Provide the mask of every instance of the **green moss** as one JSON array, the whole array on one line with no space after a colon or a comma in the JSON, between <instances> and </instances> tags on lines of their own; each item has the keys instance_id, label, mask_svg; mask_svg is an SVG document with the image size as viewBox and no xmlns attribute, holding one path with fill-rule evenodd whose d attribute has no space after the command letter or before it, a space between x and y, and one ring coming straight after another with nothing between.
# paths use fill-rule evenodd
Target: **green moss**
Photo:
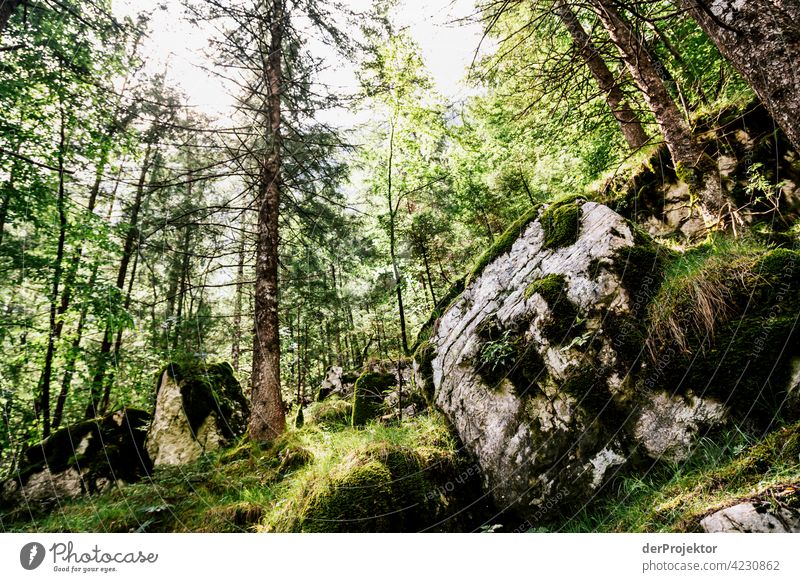
<instances>
[{"instance_id":1,"label":"green moss","mask_svg":"<svg viewBox=\"0 0 800 582\"><path fill-rule=\"evenodd\" d=\"M437 321L462 294L466 285L466 277L462 277L454 281L446 293L439 301L434 308L426 321L422 325L414 343L411 349L412 353L416 352L422 343L430 340Z\"/></svg>"},{"instance_id":2,"label":"green moss","mask_svg":"<svg viewBox=\"0 0 800 582\"><path fill-rule=\"evenodd\" d=\"M299 522L299 530L306 532L407 532L422 531L431 527L446 530L453 526L444 518L463 500L478 493L478 474L474 468L461 463L454 462L450 455L442 455L440 451L420 451L377 441L350 454L344 465L337 468L327 482L316 484Z\"/></svg>"},{"instance_id":3,"label":"green moss","mask_svg":"<svg viewBox=\"0 0 800 582\"><path fill-rule=\"evenodd\" d=\"M229 363L225 362L209 364L199 361L188 362L174 362L166 365L162 372L166 372L180 386L183 408L193 434L197 432L210 413L214 412L219 420L218 427L225 438L234 439L245 432L249 409L248 403Z\"/></svg>"},{"instance_id":4,"label":"green moss","mask_svg":"<svg viewBox=\"0 0 800 582\"><path fill-rule=\"evenodd\" d=\"M800 310L800 253L782 248L765 252L738 245L700 255L675 275L665 282L653 303L648 318L656 353L669 358L669 365L662 370L658 386L680 391L689 390L719 399L753 420L769 421L779 411L785 399L793 358L800 356L800 335L795 321ZM657 331L656 325L680 331L680 342L669 334ZM710 295L708 299L697 298L697 293ZM713 305L701 310L701 305Z\"/></svg>"},{"instance_id":5,"label":"green moss","mask_svg":"<svg viewBox=\"0 0 800 582\"><path fill-rule=\"evenodd\" d=\"M664 278L665 266L670 259L676 254L664 247L657 244L646 234L634 229L634 246L619 248L613 255L610 270L618 276L630 297L632 312L637 317L643 313L647 306L658 291Z\"/></svg>"},{"instance_id":6,"label":"green moss","mask_svg":"<svg viewBox=\"0 0 800 582\"><path fill-rule=\"evenodd\" d=\"M541 205L536 205L529 209L524 215L519 218L503 233L495 239L495 241L490 248L486 250L476 262L465 280L467 285L477 279L482 273L485 268L500 256L510 251L513 245L523 232L528 225L539 217L539 213L541 209Z\"/></svg>"},{"instance_id":7,"label":"green moss","mask_svg":"<svg viewBox=\"0 0 800 582\"><path fill-rule=\"evenodd\" d=\"M544 233L543 249L554 249L572 245L577 241L580 228L581 202L585 198L577 196L572 196L552 203L541 215L541 223Z\"/></svg>"},{"instance_id":8,"label":"green moss","mask_svg":"<svg viewBox=\"0 0 800 582\"><path fill-rule=\"evenodd\" d=\"M525 295L527 299L536 294L540 295L547 302L550 312L547 320L542 323L541 330L544 337L554 344L562 344L582 333L584 329L584 324L579 322L579 312L569 300L566 293L567 286L565 276L561 274L550 274L531 283L525 290Z\"/></svg>"},{"instance_id":9,"label":"green moss","mask_svg":"<svg viewBox=\"0 0 800 582\"><path fill-rule=\"evenodd\" d=\"M428 406L434 406L434 395L433 368L432 363L435 356L435 351L429 340L422 342L418 345L413 357L418 367L418 373L424 382L422 386L417 387L425 400Z\"/></svg>"},{"instance_id":10,"label":"green moss","mask_svg":"<svg viewBox=\"0 0 800 582\"><path fill-rule=\"evenodd\" d=\"M391 488L392 478L390 471L384 464L378 461L373 461L354 468L343 475L333 479L327 487L316 491L304 513L301 529L307 532L333 532L337 531L360 532L389 531L387 515L392 507L391 498L392 492Z\"/></svg>"},{"instance_id":11,"label":"green moss","mask_svg":"<svg viewBox=\"0 0 800 582\"><path fill-rule=\"evenodd\" d=\"M352 415L351 422L352 426L362 426L369 420L377 417L380 413L384 397L384 392L392 388L397 384L394 374L386 373L366 372L355 382L352 406Z\"/></svg>"},{"instance_id":12,"label":"green moss","mask_svg":"<svg viewBox=\"0 0 800 582\"><path fill-rule=\"evenodd\" d=\"M322 402L313 403L308 410L308 418L310 423L324 426L328 428L334 428L350 424L352 415L352 402L336 397L331 397Z\"/></svg>"}]
</instances>

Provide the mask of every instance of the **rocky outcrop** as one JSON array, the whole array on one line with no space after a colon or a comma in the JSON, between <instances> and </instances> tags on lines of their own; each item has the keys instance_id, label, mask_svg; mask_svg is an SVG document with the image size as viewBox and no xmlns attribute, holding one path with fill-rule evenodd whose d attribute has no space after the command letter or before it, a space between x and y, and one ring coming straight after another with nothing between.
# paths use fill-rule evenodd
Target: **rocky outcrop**
<instances>
[{"instance_id":1,"label":"rocky outcrop","mask_svg":"<svg viewBox=\"0 0 800 582\"><path fill-rule=\"evenodd\" d=\"M122 484L137 481L151 471L152 463L144 446L145 431L151 416L144 411L126 408L100 418L81 422L58 430L40 443L23 450L18 470L0 486L0 505L14 508L18 511L46 508L62 499L103 492Z\"/></svg>"},{"instance_id":2,"label":"rocky outcrop","mask_svg":"<svg viewBox=\"0 0 800 582\"><path fill-rule=\"evenodd\" d=\"M245 433L249 411L249 406L230 365L226 363L212 364L168 364L159 376L154 415L146 440L146 448L155 465L179 465L194 461L203 454L221 447Z\"/></svg>"},{"instance_id":3,"label":"rocky outcrop","mask_svg":"<svg viewBox=\"0 0 800 582\"><path fill-rule=\"evenodd\" d=\"M701 520L701 526L706 533L800 533L800 511L790 507L774 506L765 501L742 503L716 512Z\"/></svg>"},{"instance_id":4,"label":"rocky outcrop","mask_svg":"<svg viewBox=\"0 0 800 582\"><path fill-rule=\"evenodd\" d=\"M692 394L677 395L648 385L648 376L658 376L660 365L642 366L644 345L636 321L648 283L654 285L647 274L658 259L622 217L603 205L574 199L533 212L528 223L519 227L519 236L470 279L461 295L439 319L416 367L421 383L432 382L435 404L443 411L482 468L486 486L499 508L541 517L541 506L554 509L588 500L636 454L671 460L683 459L701 433L726 421L726 410L719 402ZM636 367L638 378L630 373Z\"/></svg>"}]
</instances>

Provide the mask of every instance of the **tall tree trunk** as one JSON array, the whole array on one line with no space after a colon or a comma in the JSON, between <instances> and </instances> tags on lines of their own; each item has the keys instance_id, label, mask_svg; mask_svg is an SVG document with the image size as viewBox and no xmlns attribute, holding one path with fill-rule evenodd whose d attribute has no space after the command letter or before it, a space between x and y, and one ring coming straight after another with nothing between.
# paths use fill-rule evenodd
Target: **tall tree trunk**
<instances>
[{"instance_id":1,"label":"tall tree trunk","mask_svg":"<svg viewBox=\"0 0 800 582\"><path fill-rule=\"evenodd\" d=\"M678 107L671 97L651 57L641 44L628 23L619 13L610 0L591 0L612 41L617 47L631 75L641 91L658 124L679 176L687 182L693 194L699 198L700 211L708 229L719 225L732 209L722 192L715 169L704 158L704 153Z\"/></svg>"},{"instance_id":2,"label":"tall tree trunk","mask_svg":"<svg viewBox=\"0 0 800 582\"><path fill-rule=\"evenodd\" d=\"M617 121L630 149L636 150L644 146L648 141L648 137L637 114L630 106L612 72L611 72L592 41L575 14L565 0L557 0L555 7L557 15L571 36L574 45L580 54L605 97L607 103L614 117Z\"/></svg>"},{"instance_id":3,"label":"tall tree trunk","mask_svg":"<svg viewBox=\"0 0 800 582\"><path fill-rule=\"evenodd\" d=\"M795 148L800 151L800 2L796 0L750 0L743 2L731 0L714 0L713 4L701 0L681 0L680 4L689 12L724 55L747 81L770 112L774 120L784 131Z\"/></svg>"},{"instance_id":4,"label":"tall tree trunk","mask_svg":"<svg viewBox=\"0 0 800 582\"><path fill-rule=\"evenodd\" d=\"M387 175L387 194L389 213L389 247L394 279L398 308L399 320L401 332L401 345L404 353L408 354L409 350L407 336L405 314L402 292L401 278L396 253L396 233L395 222L400 199L395 206L392 188L392 178L394 146L395 124L392 120L390 133Z\"/></svg>"},{"instance_id":5,"label":"tall tree trunk","mask_svg":"<svg viewBox=\"0 0 800 582\"><path fill-rule=\"evenodd\" d=\"M60 119L58 157L58 192L57 205L59 224L59 232L56 256L53 274L49 313L48 341L43 369L39 384L39 402L38 406L42 421L42 433L44 439L49 436L51 427L50 404L50 390L52 375L52 370L57 338L57 331L63 324L58 316L58 310L59 290L61 282L67 225L64 164L66 140L65 115L62 101L60 107Z\"/></svg>"},{"instance_id":6,"label":"tall tree trunk","mask_svg":"<svg viewBox=\"0 0 800 582\"><path fill-rule=\"evenodd\" d=\"M246 232L243 225L240 235L238 254L237 274L234 301L234 307L232 327L232 335L231 354L232 366L235 372L239 373L242 331L241 327L242 311L242 299L244 291L244 271Z\"/></svg>"},{"instance_id":7,"label":"tall tree trunk","mask_svg":"<svg viewBox=\"0 0 800 582\"><path fill-rule=\"evenodd\" d=\"M272 0L269 28L270 40L268 51L262 51L263 65L263 81L267 91L267 111L268 137L271 147L262 160L257 195L258 214L254 319L255 328L252 376L252 409L250 421L250 438L255 441L269 441L280 435L285 430L285 414L281 391L280 370L280 344L278 311L279 239L279 212L281 184L281 148L282 46L286 16L284 0Z\"/></svg>"},{"instance_id":8,"label":"tall tree trunk","mask_svg":"<svg viewBox=\"0 0 800 582\"><path fill-rule=\"evenodd\" d=\"M433 304L434 308L437 304L437 301L434 288L432 281L431 271L429 264L427 248L423 246L422 252L422 256L427 279L428 285L430 289Z\"/></svg>"},{"instance_id":9,"label":"tall tree trunk","mask_svg":"<svg viewBox=\"0 0 800 582\"><path fill-rule=\"evenodd\" d=\"M116 287L122 295L124 291L128 268L139 238L138 221L145 190L145 183L152 159L152 144L148 142L137 185L135 197L129 214L127 231L117 276ZM86 412L86 418L95 418L100 411L101 400L104 393L104 381L109 358L113 344L113 330L108 326L104 333L97 362L90 389L90 400Z\"/></svg>"}]
</instances>

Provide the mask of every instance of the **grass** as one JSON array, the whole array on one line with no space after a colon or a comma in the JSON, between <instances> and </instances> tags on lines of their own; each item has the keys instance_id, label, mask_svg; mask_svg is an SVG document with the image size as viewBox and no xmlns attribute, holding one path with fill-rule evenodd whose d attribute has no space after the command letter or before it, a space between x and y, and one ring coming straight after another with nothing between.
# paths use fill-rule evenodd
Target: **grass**
<instances>
[{"instance_id":1,"label":"grass","mask_svg":"<svg viewBox=\"0 0 800 582\"><path fill-rule=\"evenodd\" d=\"M648 317L650 324L651 334L648 346L652 353L656 353L658 346L674 345L684 352L689 350L689 333L699 338L712 338L718 326L734 314L738 297L746 294L746 290L757 282L759 274L755 268L758 264L758 260L768 249L761 244L750 240L719 236L676 257L667 264L659 291L651 302Z\"/></svg>"},{"instance_id":2,"label":"grass","mask_svg":"<svg viewBox=\"0 0 800 582\"><path fill-rule=\"evenodd\" d=\"M774 498L776 493L791 493L785 499L799 496L794 492L800 485L800 422L775 430L763 439L737 431L731 431L714 440L706 439L699 442L692 457L684 463L677 465L659 464L637 476L623 476L611 484L604 497L591 506L582 508L559 522L548 524L548 531L589 532L685 532L700 531L699 523L704 516L742 501L755 498Z\"/></svg>"},{"instance_id":3,"label":"grass","mask_svg":"<svg viewBox=\"0 0 800 582\"><path fill-rule=\"evenodd\" d=\"M47 514L29 515L19 514L0 516L0 530L11 531L76 532L196 532L297 531L302 527L299 518L311 497L353 466L359 453L370 450L388 450L417 451L432 464L444 461L456 463L457 447L442 417L431 413L391 426L370 423L362 429L344 428L333 431L310 422L300 429L289 429L278 442L265 449L243 440L235 447L207 455L191 465L159 469L153 476L137 483L119 487L105 494L63 502Z\"/></svg>"}]
</instances>

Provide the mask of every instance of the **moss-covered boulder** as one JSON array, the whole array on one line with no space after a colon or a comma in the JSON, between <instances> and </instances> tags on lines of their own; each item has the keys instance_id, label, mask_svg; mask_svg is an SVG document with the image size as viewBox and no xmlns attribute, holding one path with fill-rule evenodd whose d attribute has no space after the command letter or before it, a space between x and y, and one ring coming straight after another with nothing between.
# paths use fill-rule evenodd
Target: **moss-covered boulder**
<instances>
[{"instance_id":1,"label":"moss-covered boulder","mask_svg":"<svg viewBox=\"0 0 800 582\"><path fill-rule=\"evenodd\" d=\"M363 426L368 421L381 415L383 403L387 392L396 386L396 378L394 374L386 372L375 372L369 371L360 376L354 386L352 401L352 410L351 425L356 426Z\"/></svg>"},{"instance_id":2,"label":"moss-covered boulder","mask_svg":"<svg viewBox=\"0 0 800 582\"><path fill-rule=\"evenodd\" d=\"M129 408L125 408L100 418L80 422L58 430L41 442L24 450L13 474L0 486L0 506L21 511L46 508L62 499L103 492L121 484L135 482L151 472L152 464L144 445L145 437L150 415L145 411Z\"/></svg>"},{"instance_id":3,"label":"moss-covered boulder","mask_svg":"<svg viewBox=\"0 0 800 582\"><path fill-rule=\"evenodd\" d=\"M204 453L226 445L245 432L249 413L248 403L230 365L226 363L207 364L200 362L172 363L166 366L158 376L155 410L146 443L147 449L155 465L176 465L191 462Z\"/></svg>"},{"instance_id":4,"label":"moss-covered boulder","mask_svg":"<svg viewBox=\"0 0 800 582\"><path fill-rule=\"evenodd\" d=\"M384 442L375 442L354 451L323 480L315 482L293 526L296 531L313 532L390 532L463 531L473 523L476 514L485 509L477 466L458 459L453 452L436 448L413 449Z\"/></svg>"}]
</instances>

